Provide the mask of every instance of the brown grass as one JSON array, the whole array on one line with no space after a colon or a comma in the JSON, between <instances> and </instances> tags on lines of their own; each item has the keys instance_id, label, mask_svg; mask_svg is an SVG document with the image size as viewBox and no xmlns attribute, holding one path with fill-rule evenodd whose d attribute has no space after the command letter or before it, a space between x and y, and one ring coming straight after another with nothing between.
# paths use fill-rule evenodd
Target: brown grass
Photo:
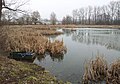
<instances>
[{"instance_id":1,"label":"brown grass","mask_svg":"<svg viewBox=\"0 0 120 84\"><path fill-rule=\"evenodd\" d=\"M118 59L118 60L112 63L109 70L108 69L107 78L107 84L120 84L120 59Z\"/></svg>"},{"instance_id":2,"label":"brown grass","mask_svg":"<svg viewBox=\"0 0 120 84\"><path fill-rule=\"evenodd\" d=\"M107 64L106 60L102 57L101 56L97 56L96 59L92 60L90 60L90 62L86 64L85 68L85 72L83 78L83 83L86 84L87 84L92 81L100 81L105 79L106 77L108 67Z\"/></svg>"},{"instance_id":3,"label":"brown grass","mask_svg":"<svg viewBox=\"0 0 120 84\"><path fill-rule=\"evenodd\" d=\"M48 51L52 52L52 54L60 53L64 51L66 49L63 43L63 41L57 41L53 42L49 41L47 37L45 37L43 33L50 34L48 35L55 34L56 34L56 31L54 30L46 30L47 28L45 30L41 29L42 30L38 29L37 29L32 26L32 28L30 27L31 28L19 26L14 27L16 26L11 26L9 27L5 27L1 29L0 34L1 34L0 37L1 41L0 39L0 45L2 49L9 52L18 51L34 52L38 54L43 54L47 51L45 50L50 50ZM55 48L54 46L55 46L56 46ZM54 48L53 50L53 46Z\"/></svg>"},{"instance_id":4,"label":"brown grass","mask_svg":"<svg viewBox=\"0 0 120 84\"><path fill-rule=\"evenodd\" d=\"M102 57L98 55L96 58L97 59L90 60L90 62L86 63L85 67L85 71L83 77L83 84L89 84L90 83L91 84L95 82L97 83L100 82L105 81L106 83L107 84L120 84L120 59L115 62L114 62L110 65L110 69L108 66L106 60Z\"/></svg>"},{"instance_id":5,"label":"brown grass","mask_svg":"<svg viewBox=\"0 0 120 84\"><path fill-rule=\"evenodd\" d=\"M61 41L55 40L54 42L49 45L52 45L48 47L48 52L49 50L51 54L54 55L54 53L57 54L63 54L63 53L67 51L65 50L67 50L65 46L62 45L64 45L63 40Z\"/></svg>"},{"instance_id":6,"label":"brown grass","mask_svg":"<svg viewBox=\"0 0 120 84\"><path fill-rule=\"evenodd\" d=\"M42 30L46 29L50 29L63 28L119 28L120 30L120 25L75 25L71 24L73 25L20 25L22 26L16 25L11 26L15 28L18 27L30 28L34 28L32 27L39 29L44 29Z\"/></svg>"}]
</instances>

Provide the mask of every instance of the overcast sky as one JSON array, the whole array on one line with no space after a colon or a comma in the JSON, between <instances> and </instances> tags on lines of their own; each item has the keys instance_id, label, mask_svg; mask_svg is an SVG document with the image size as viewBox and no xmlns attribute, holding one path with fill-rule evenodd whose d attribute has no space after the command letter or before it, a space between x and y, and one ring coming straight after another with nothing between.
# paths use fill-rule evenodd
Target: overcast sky
<instances>
[{"instance_id":1,"label":"overcast sky","mask_svg":"<svg viewBox=\"0 0 120 84\"><path fill-rule=\"evenodd\" d=\"M42 18L50 18L50 16L51 12L55 12L58 19L62 19L62 17L66 15L70 15L72 14L72 10L75 9L81 8L82 7L86 7L90 5L91 6L99 6L106 5L111 1L119 1L117 0L30 0L29 5L29 10L37 10L39 11Z\"/></svg>"}]
</instances>

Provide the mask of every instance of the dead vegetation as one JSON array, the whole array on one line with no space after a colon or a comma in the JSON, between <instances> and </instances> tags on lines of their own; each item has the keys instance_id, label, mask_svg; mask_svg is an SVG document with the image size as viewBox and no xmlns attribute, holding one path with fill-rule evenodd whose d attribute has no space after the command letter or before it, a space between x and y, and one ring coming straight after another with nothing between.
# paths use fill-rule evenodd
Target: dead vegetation
<instances>
[{"instance_id":1,"label":"dead vegetation","mask_svg":"<svg viewBox=\"0 0 120 84\"><path fill-rule=\"evenodd\" d=\"M108 65L105 59L101 56L97 56L96 59L92 60L91 60L87 63L85 65L85 71L83 77L83 84L90 84L88 83L92 84L90 83L103 82L104 81L108 84L119 84L120 82L120 60L117 61L111 64L110 68L108 68Z\"/></svg>"},{"instance_id":2,"label":"dead vegetation","mask_svg":"<svg viewBox=\"0 0 120 84\"><path fill-rule=\"evenodd\" d=\"M118 59L118 60L112 63L109 70L108 69L107 78L107 84L120 84L120 59Z\"/></svg>"},{"instance_id":3,"label":"dead vegetation","mask_svg":"<svg viewBox=\"0 0 120 84\"><path fill-rule=\"evenodd\" d=\"M53 42L49 44L52 45L48 47L48 51L50 51L50 54L54 55L54 53L59 54L64 54L66 51L67 50L65 46L62 45L64 45L63 40L61 41L56 40Z\"/></svg>"},{"instance_id":4,"label":"dead vegetation","mask_svg":"<svg viewBox=\"0 0 120 84\"><path fill-rule=\"evenodd\" d=\"M29 27L31 28L24 27L26 28L20 26L16 27L14 26L12 27L5 27L1 29L0 34L1 34L0 37L1 41L0 42L0 47L4 50L8 52L16 52L14 51L18 52L20 51L33 52L37 54L43 54L48 50L53 54L60 53L64 52L66 49L63 43L63 41L55 41L53 42L49 41L47 37L43 35L45 35L45 34L49 35L54 34L56 35L56 31L54 29L52 30L46 30L47 28L43 30L43 29L40 30L39 28L39 30L33 27L34 28Z\"/></svg>"},{"instance_id":5,"label":"dead vegetation","mask_svg":"<svg viewBox=\"0 0 120 84\"><path fill-rule=\"evenodd\" d=\"M85 72L83 77L84 83L85 84L87 84L92 81L97 81L104 80L106 77L108 65L107 67L106 59L105 61L104 58L99 56L97 57L95 58L97 59L91 60L90 61L90 62L86 64L85 68Z\"/></svg>"}]
</instances>

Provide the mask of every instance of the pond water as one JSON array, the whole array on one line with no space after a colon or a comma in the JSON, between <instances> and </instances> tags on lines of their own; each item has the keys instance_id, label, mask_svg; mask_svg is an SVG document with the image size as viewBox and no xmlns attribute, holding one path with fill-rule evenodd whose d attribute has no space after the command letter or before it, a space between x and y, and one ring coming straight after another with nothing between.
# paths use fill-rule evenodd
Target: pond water
<instances>
[{"instance_id":1,"label":"pond water","mask_svg":"<svg viewBox=\"0 0 120 84\"><path fill-rule=\"evenodd\" d=\"M59 79L63 80L64 81L68 81L72 83L73 84L81 84L82 78L84 71L84 64L86 60L90 60L92 58L96 57L96 56L98 53L104 55L104 58L108 61L106 62L111 63L117 59L120 58L120 30L118 29L108 29L90 28L75 28L75 30L67 29L58 29L58 31L61 31L65 33L63 35L55 36L48 37L52 40L56 40L54 39L62 40L63 38L64 44L65 44L67 48L67 53L63 56L58 57L60 58L54 57L50 57L47 53L46 56L43 58L37 58L34 60L34 64L35 63L46 68L46 70L48 70L55 76Z\"/></svg>"}]
</instances>

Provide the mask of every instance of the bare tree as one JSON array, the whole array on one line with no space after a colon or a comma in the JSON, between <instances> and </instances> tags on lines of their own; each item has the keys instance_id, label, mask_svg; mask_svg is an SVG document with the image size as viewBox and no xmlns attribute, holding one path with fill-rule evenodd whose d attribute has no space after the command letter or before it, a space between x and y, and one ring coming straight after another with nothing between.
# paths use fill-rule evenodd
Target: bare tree
<instances>
[{"instance_id":1,"label":"bare tree","mask_svg":"<svg viewBox=\"0 0 120 84\"><path fill-rule=\"evenodd\" d=\"M68 15L66 17L66 24L72 24L72 17Z\"/></svg>"},{"instance_id":2,"label":"bare tree","mask_svg":"<svg viewBox=\"0 0 120 84\"><path fill-rule=\"evenodd\" d=\"M93 18L94 24L96 24L97 18L97 7L94 7L93 12Z\"/></svg>"},{"instance_id":3,"label":"bare tree","mask_svg":"<svg viewBox=\"0 0 120 84\"><path fill-rule=\"evenodd\" d=\"M67 18L63 17L62 22L63 25L67 24L66 23L66 19Z\"/></svg>"},{"instance_id":4,"label":"bare tree","mask_svg":"<svg viewBox=\"0 0 120 84\"><path fill-rule=\"evenodd\" d=\"M3 10L1 21L2 19L3 24L10 24L14 18L15 18L16 14L15 12L11 12L10 10L5 10L4 12Z\"/></svg>"},{"instance_id":5,"label":"bare tree","mask_svg":"<svg viewBox=\"0 0 120 84\"><path fill-rule=\"evenodd\" d=\"M76 9L72 11L73 19L73 24L77 24L78 22L78 10Z\"/></svg>"},{"instance_id":6,"label":"bare tree","mask_svg":"<svg viewBox=\"0 0 120 84\"><path fill-rule=\"evenodd\" d=\"M40 23L40 13L38 11L34 11L32 14L32 23L33 21L35 25L38 23Z\"/></svg>"},{"instance_id":7,"label":"bare tree","mask_svg":"<svg viewBox=\"0 0 120 84\"><path fill-rule=\"evenodd\" d=\"M53 11L50 16L50 20L52 25L55 25L57 20L56 15Z\"/></svg>"},{"instance_id":8,"label":"bare tree","mask_svg":"<svg viewBox=\"0 0 120 84\"><path fill-rule=\"evenodd\" d=\"M32 24L32 18L30 14L28 13L26 13L26 15L25 13L23 17L25 18L25 24L28 24L26 25L31 24Z\"/></svg>"},{"instance_id":9,"label":"bare tree","mask_svg":"<svg viewBox=\"0 0 120 84\"><path fill-rule=\"evenodd\" d=\"M90 25L92 13L93 8L92 7L92 6L88 6L88 21Z\"/></svg>"},{"instance_id":10,"label":"bare tree","mask_svg":"<svg viewBox=\"0 0 120 84\"><path fill-rule=\"evenodd\" d=\"M74 23L73 22L72 17L70 15L66 15L66 17L63 17L62 24L66 25L65 24L67 25L70 24Z\"/></svg>"},{"instance_id":11,"label":"bare tree","mask_svg":"<svg viewBox=\"0 0 120 84\"><path fill-rule=\"evenodd\" d=\"M116 3L116 7L115 10L116 8L115 19L114 24L120 25L120 1L119 1L117 2Z\"/></svg>"},{"instance_id":12,"label":"bare tree","mask_svg":"<svg viewBox=\"0 0 120 84\"><path fill-rule=\"evenodd\" d=\"M101 24L102 20L102 16L101 7L98 6L96 9L96 22L97 26L99 24Z\"/></svg>"},{"instance_id":13,"label":"bare tree","mask_svg":"<svg viewBox=\"0 0 120 84\"><path fill-rule=\"evenodd\" d=\"M28 2L30 0L25 1L21 2L23 1L15 0L11 0L10 3L7 3L7 0L6 1L4 0L0 0L0 26L1 24L2 10L5 9L6 9L14 11L25 12L19 9L19 8ZM11 7L14 5L14 8ZM19 2L18 3L18 1L19 1Z\"/></svg>"},{"instance_id":14,"label":"bare tree","mask_svg":"<svg viewBox=\"0 0 120 84\"><path fill-rule=\"evenodd\" d=\"M25 19L22 15L21 17L19 17L17 21L19 25L21 25L25 24Z\"/></svg>"},{"instance_id":15,"label":"bare tree","mask_svg":"<svg viewBox=\"0 0 120 84\"><path fill-rule=\"evenodd\" d=\"M109 5L108 4L110 14L111 18L110 16L111 22L111 24L113 24L115 17L114 16L116 11L115 7L116 9L115 5L116 7L116 2L115 1L111 1Z\"/></svg>"},{"instance_id":16,"label":"bare tree","mask_svg":"<svg viewBox=\"0 0 120 84\"><path fill-rule=\"evenodd\" d=\"M1 24L1 20L2 12L2 8L3 0L0 0L0 26Z\"/></svg>"},{"instance_id":17,"label":"bare tree","mask_svg":"<svg viewBox=\"0 0 120 84\"><path fill-rule=\"evenodd\" d=\"M88 8L84 8L84 24L89 24L87 23L88 17L87 18L88 15ZM91 14L90 17L91 19Z\"/></svg>"},{"instance_id":18,"label":"bare tree","mask_svg":"<svg viewBox=\"0 0 120 84\"><path fill-rule=\"evenodd\" d=\"M85 12L84 8L80 8L79 11L79 17L80 19L78 20L81 20L81 24L84 24L85 18Z\"/></svg>"},{"instance_id":19,"label":"bare tree","mask_svg":"<svg viewBox=\"0 0 120 84\"><path fill-rule=\"evenodd\" d=\"M110 18L110 13L108 9L108 6L103 6L101 7L102 17L102 24L106 24L104 25L109 24Z\"/></svg>"}]
</instances>

